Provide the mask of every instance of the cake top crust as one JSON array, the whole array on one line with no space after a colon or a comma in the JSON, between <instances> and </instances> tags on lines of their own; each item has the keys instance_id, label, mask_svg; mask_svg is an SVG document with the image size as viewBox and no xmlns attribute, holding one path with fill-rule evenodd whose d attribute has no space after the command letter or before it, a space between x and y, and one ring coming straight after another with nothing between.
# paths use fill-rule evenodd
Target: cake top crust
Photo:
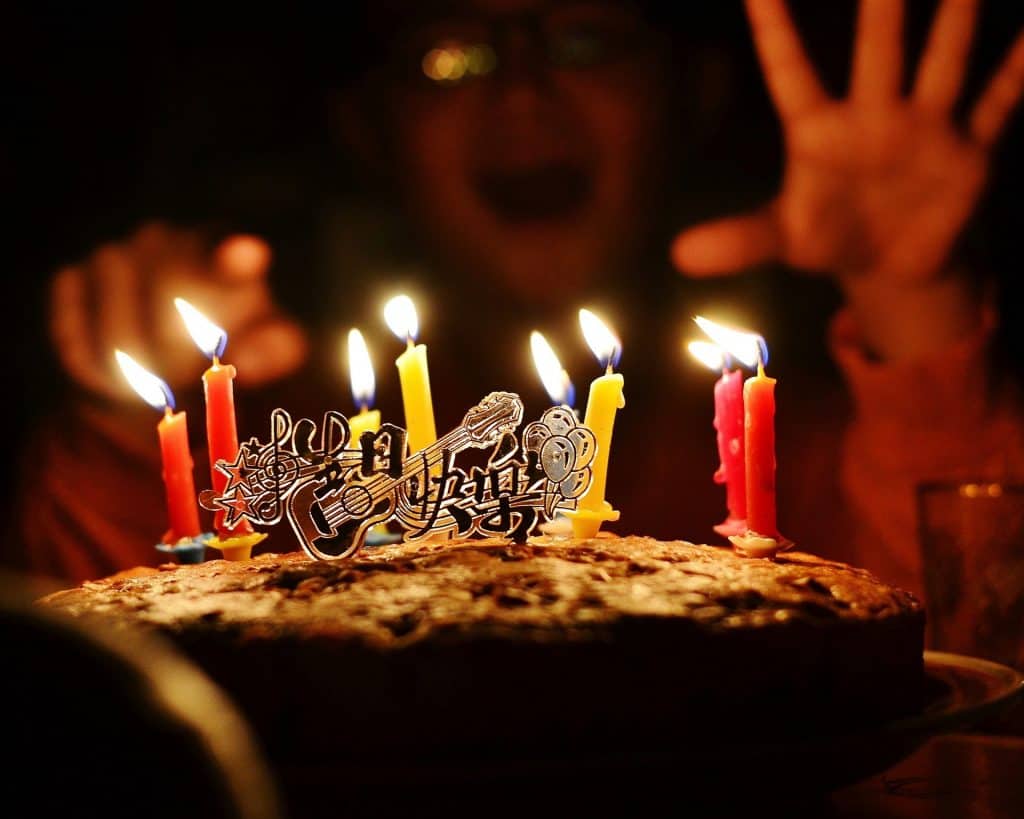
<instances>
[{"instance_id":1,"label":"cake top crust","mask_svg":"<svg viewBox=\"0 0 1024 819\"><path fill-rule=\"evenodd\" d=\"M711 631L769 627L799 621L814 623L870 621L899 616L923 617L923 606L910 594L880 582L867 571L797 552L785 553L773 561L743 558L724 548L630 536L579 541L538 537L523 545L495 539L408 543L374 548L351 560L313 561L302 553L266 554L241 563L215 560L196 565L174 565L93 581L43 597L39 603L76 615L96 615L173 632L216 629L253 639L298 635L305 637L348 638L383 648L424 640L492 636L508 639L589 639L629 620L681 621Z\"/></svg>"}]
</instances>

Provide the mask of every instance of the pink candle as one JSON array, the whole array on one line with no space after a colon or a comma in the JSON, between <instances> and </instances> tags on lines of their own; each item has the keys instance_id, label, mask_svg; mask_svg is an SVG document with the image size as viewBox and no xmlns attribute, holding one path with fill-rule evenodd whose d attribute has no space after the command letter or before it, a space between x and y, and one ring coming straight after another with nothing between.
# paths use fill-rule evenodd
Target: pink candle
<instances>
[{"instance_id":1,"label":"pink candle","mask_svg":"<svg viewBox=\"0 0 1024 819\"><path fill-rule=\"evenodd\" d=\"M720 464L714 475L715 483L726 485L726 495L728 514L726 520L714 527L715 531L724 536L745 532L747 513L744 426L743 374L740 370L724 370L714 388L715 413L714 427L717 431L717 441Z\"/></svg>"}]
</instances>

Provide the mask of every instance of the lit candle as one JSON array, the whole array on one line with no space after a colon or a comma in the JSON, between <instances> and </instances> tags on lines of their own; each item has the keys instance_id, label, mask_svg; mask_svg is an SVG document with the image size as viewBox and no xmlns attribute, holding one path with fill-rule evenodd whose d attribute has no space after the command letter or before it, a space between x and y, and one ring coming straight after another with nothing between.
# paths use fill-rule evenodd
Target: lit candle
<instances>
[{"instance_id":1,"label":"lit candle","mask_svg":"<svg viewBox=\"0 0 1024 819\"><path fill-rule=\"evenodd\" d=\"M746 380L743 389L744 435L744 458L746 497L746 532L730 535L729 539L742 555L770 557L780 550L791 548L792 543L778 532L776 520L776 497L775 474L776 470L774 417L775 413L774 389L776 381L763 373L768 354L764 339L758 335L730 329L698 316L695 321L716 344L746 365L757 367L757 374Z\"/></svg>"},{"instance_id":2,"label":"lit candle","mask_svg":"<svg viewBox=\"0 0 1024 819\"><path fill-rule=\"evenodd\" d=\"M623 376L613 371L621 354L621 343L614 333L595 315L587 309L580 309L579 318L585 339L599 361L605 365L606 372L591 383L584 423L594 434L597 442L596 453L592 466L592 481L585 495L581 498L577 509L567 513L572 520L574 535L578 538L587 538L596 536L603 522L618 520L619 514L605 499L608 463L614 423L617 411L625 406Z\"/></svg>"},{"instance_id":3,"label":"lit candle","mask_svg":"<svg viewBox=\"0 0 1024 819\"><path fill-rule=\"evenodd\" d=\"M575 396L575 388L567 372L562 367L557 356L543 335L537 331L532 331L530 339L533 360L539 376L553 404L557 406L562 405L574 410Z\"/></svg>"},{"instance_id":4,"label":"lit candle","mask_svg":"<svg viewBox=\"0 0 1024 819\"><path fill-rule=\"evenodd\" d=\"M361 435L366 431L377 432L380 427L380 410L370 409L374 402L375 390L375 374L363 336L358 329L351 329L348 336L348 356L351 388L354 401L360 409L359 414L349 419L350 433L349 448L358 449Z\"/></svg>"},{"instance_id":5,"label":"lit candle","mask_svg":"<svg viewBox=\"0 0 1024 819\"><path fill-rule=\"evenodd\" d=\"M165 490L169 528L163 536L163 542L170 545L198 537L201 533L197 500L193 477L193 464L188 441L186 412L174 412L174 399L169 387L159 378L142 367L125 353L117 349L115 356L122 372L132 387L148 404L165 413L157 425L162 461L162 474Z\"/></svg>"},{"instance_id":6,"label":"lit candle","mask_svg":"<svg viewBox=\"0 0 1024 819\"><path fill-rule=\"evenodd\" d=\"M739 369L729 370L727 364L728 355L716 344L702 341L693 341L688 344L688 350L693 356L711 369L721 371L721 375L714 385L714 405L715 411L713 425L717 432L717 443L719 458L719 466L712 477L715 482L726 486L727 517L723 522L715 526L714 530L725 537L746 532L746 477L744 448L743 374Z\"/></svg>"},{"instance_id":7,"label":"lit candle","mask_svg":"<svg viewBox=\"0 0 1024 819\"><path fill-rule=\"evenodd\" d=\"M776 469L774 421L775 411L774 391L776 380L765 375L763 359L759 356L757 374L745 381L743 393L745 420L745 437L747 485L747 525L749 535L779 540L776 519L776 490L775 477Z\"/></svg>"},{"instance_id":8,"label":"lit candle","mask_svg":"<svg viewBox=\"0 0 1024 819\"><path fill-rule=\"evenodd\" d=\"M418 320L415 307L408 296L400 295L393 298L386 304L384 312L386 322L394 334L407 343L407 349L396 359L402 394L409 453L419 452L436 441L437 437L431 396L426 345L415 343L418 332Z\"/></svg>"},{"instance_id":9,"label":"lit candle","mask_svg":"<svg viewBox=\"0 0 1024 819\"><path fill-rule=\"evenodd\" d=\"M175 304L197 346L213 361L203 375L206 410L206 424L212 487L216 495L221 495L227 486L228 475L215 467L219 460L231 464L236 460L239 448L233 397L233 380L236 374L235 367L220 362L227 342L227 333L183 299L175 298ZM232 527L226 526L224 510L218 510L215 514L214 527L219 538L250 535L253 531L248 521L242 518Z\"/></svg>"}]
</instances>

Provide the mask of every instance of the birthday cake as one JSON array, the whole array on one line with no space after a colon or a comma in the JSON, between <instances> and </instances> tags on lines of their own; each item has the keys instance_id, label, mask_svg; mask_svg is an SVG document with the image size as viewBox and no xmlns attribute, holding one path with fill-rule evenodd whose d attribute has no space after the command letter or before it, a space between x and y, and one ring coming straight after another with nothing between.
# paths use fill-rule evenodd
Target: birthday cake
<instances>
[{"instance_id":1,"label":"birthday cake","mask_svg":"<svg viewBox=\"0 0 1024 819\"><path fill-rule=\"evenodd\" d=\"M924 610L914 598L861 570L796 551L774 526L774 446L746 446L748 476L755 478L737 550L599 532L619 515L604 496L612 422L623 402L622 377L608 372L593 384L584 422L568 406L556 405L522 428L523 404L516 394L494 391L466 413L461 425L440 437L420 435L386 422L358 433L340 412L327 412L320 423L274 410L266 439L251 438L215 464L223 479L199 498L229 532L242 523L258 528L287 523L304 551L166 567L91 582L44 598L43 604L76 616L100 617L115 628L148 628L169 637L233 697L254 726L298 814L306 814L321 788L364 791L363 809L404 791L409 809L420 810L421 795L408 784L476 784L516 770L536 774L598 760L609 773L653 756L708 777L704 758L735 759L735 749L837 735L919 712L922 701ZM399 544L367 546L372 534L388 524L403 532ZM746 780L774 773L769 753L746 764ZM573 533L538 535L560 521ZM680 748L701 748L701 757L680 755Z\"/></svg>"},{"instance_id":2,"label":"birthday cake","mask_svg":"<svg viewBox=\"0 0 1024 819\"><path fill-rule=\"evenodd\" d=\"M102 616L117 627L145 626L169 637L232 695L250 719L273 762L281 771L331 770L339 783L351 769L364 781L368 759L387 770L447 760L566 758L614 752L665 752L696 739L706 747L833 733L915 712L921 696L924 611L912 595L886 585L862 570L794 551L772 561L744 558L721 548L635 537L564 539L544 536L519 544L496 538L401 544L372 548L353 559L317 561L299 552L236 562L217 560L90 582L46 597L42 604L78 616Z\"/></svg>"}]
</instances>

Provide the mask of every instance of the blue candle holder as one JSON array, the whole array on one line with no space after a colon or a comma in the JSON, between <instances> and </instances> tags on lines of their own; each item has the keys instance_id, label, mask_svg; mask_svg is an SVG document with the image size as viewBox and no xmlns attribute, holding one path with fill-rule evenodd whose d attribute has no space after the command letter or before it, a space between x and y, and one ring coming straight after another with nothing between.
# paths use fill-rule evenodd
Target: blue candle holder
<instances>
[{"instance_id":1,"label":"blue candle holder","mask_svg":"<svg viewBox=\"0 0 1024 819\"><path fill-rule=\"evenodd\" d=\"M205 559L206 545L213 536L213 532L205 532L193 538L183 538L174 544L158 543L155 547L158 551L172 554L180 564L195 564L202 563Z\"/></svg>"},{"instance_id":2,"label":"blue candle holder","mask_svg":"<svg viewBox=\"0 0 1024 819\"><path fill-rule=\"evenodd\" d=\"M365 539L365 544L370 547L391 544L399 542L402 538L401 534L389 532L385 525L372 526L368 532Z\"/></svg>"}]
</instances>

